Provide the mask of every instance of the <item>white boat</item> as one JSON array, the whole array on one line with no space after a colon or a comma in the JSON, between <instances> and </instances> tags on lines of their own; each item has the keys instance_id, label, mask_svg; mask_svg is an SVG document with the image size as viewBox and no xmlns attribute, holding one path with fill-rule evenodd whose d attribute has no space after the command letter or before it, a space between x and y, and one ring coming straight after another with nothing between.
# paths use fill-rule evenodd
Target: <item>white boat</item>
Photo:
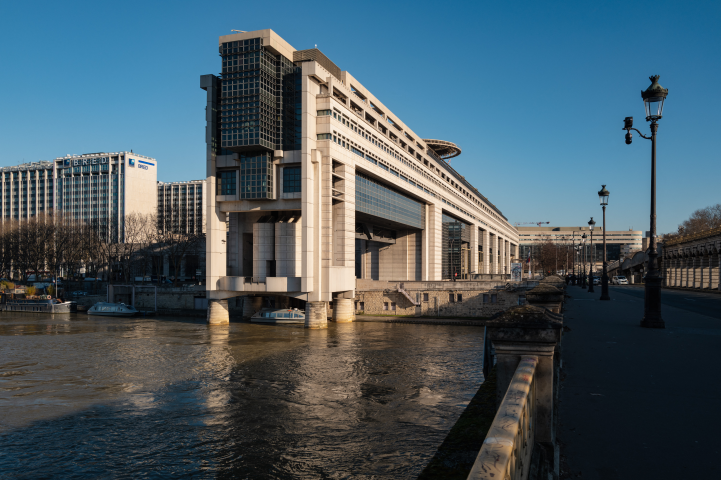
<instances>
[{"instance_id":1,"label":"white boat","mask_svg":"<svg viewBox=\"0 0 721 480\"><path fill-rule=\"evenodd\" d=\"M263 309L256 313L251 318L251 322L261 323L282 324L305 324L305 313L301 310L295 308L293 309Z\"/></svg>"},{"instance_id":2,"label":"white boat","mask_svg":"<svg viewBox=\"0 0 721 480\"><path fill-rule=\"evenodd\" d=\"M105 316L115 316L126 317L138 315L139 311L132 306L121 303L116 303L98 302L87 311L88 315Z\"/></svg>"},{"instance_id":3,"label":"white boat","mask_svg":"<svg viewBox=\"0 0 721 480\"><path fill-rule=\"evenodd\" d=\"M57 299L53 299L48 295L41 295L36 298L16 299L8 299L4 304L0 304L0 310L10 312L46 313L73 313L77 311L77 306L76 302L61 302Z\"/></svg>"}]
</instances>

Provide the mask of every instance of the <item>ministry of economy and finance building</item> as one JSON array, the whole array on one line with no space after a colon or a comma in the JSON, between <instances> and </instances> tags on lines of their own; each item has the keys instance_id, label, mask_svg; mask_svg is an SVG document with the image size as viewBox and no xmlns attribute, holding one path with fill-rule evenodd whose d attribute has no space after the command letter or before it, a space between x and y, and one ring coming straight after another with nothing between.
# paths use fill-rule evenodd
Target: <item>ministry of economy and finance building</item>
<instances>
[{"instance_id":1,"label":"ministry of economy and finance building","mask_svg":"<svg viewBox=\"0 0 721 480\"><path fill-rule=\"evenodd\" d=\"M306 327L323 327L326 321L329 303L333 303L333 318L339 322L352 320L357 283L418 281L437 282L481 274L510 272L511 259L518 256L519 234L497 207L445 161L461 152L452 142L422 138L348 72L341 69L316 48L298 51L270 29L219 37L219 75L202 75L199 84L206 92L207 197L206 210L206 280L210 323L228 322L228 298L275 295L305 302Z\"/></svg>"}]
</instances>

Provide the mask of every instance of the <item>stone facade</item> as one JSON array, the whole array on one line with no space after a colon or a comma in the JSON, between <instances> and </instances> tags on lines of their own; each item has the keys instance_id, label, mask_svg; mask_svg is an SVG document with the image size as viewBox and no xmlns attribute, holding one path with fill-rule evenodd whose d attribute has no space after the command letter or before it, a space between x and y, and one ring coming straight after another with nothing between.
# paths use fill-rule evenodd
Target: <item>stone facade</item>
<instances>
[{"instance_id":1,"label":"stone facade","mask_svg":"<svg viewBox=\"0 0 721 480\"><path fill-rule=\"evenodd\" d=\"M664 278L664 286L670 287L720 291L721 287L719 280L719 266L721 262L721 226L713 229L664 242L661 260L661 271Z\"/></svg>"}]
</instances>

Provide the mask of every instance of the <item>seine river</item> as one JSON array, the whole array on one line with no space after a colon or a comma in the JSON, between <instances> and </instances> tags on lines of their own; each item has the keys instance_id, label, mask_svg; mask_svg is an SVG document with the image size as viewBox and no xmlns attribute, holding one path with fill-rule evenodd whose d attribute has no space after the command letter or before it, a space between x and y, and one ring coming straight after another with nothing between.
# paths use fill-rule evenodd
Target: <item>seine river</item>
<instances>
[{"instance_id":1,"label":"seine river","mask_svg":"<svg viewBox=\"0 0 721 480\"><path fill-rule=\"evenodd\" d=\"M115 319L81 315L51 316L1 313L0 318L0 478L134 478L353 479L416 478L483 381L481 370L483 328L471 327L371 323L331 324L327 330L307 330L293 326L273 326L242 323L210 327L200 320L161 318Z\"/></svg>"}]
</instances>

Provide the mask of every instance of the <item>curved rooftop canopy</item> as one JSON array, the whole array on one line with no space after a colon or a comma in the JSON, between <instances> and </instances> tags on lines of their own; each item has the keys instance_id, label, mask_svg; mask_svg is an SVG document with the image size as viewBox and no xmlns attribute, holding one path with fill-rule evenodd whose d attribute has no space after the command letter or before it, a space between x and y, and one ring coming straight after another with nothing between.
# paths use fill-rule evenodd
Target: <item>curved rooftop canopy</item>
<instances>
[{"instance_id":1,"label":"curved rooftop canopy","mask_svg":"<svg viewBox=\"0 0 721 480\"><path fill-rule=\"evenodd\" d=\"M445 160L459 156L461 153L461 149L455 144L451 142L441 140L433 139L422 139L441 159Z\"/></svg>"}]
</instances>

